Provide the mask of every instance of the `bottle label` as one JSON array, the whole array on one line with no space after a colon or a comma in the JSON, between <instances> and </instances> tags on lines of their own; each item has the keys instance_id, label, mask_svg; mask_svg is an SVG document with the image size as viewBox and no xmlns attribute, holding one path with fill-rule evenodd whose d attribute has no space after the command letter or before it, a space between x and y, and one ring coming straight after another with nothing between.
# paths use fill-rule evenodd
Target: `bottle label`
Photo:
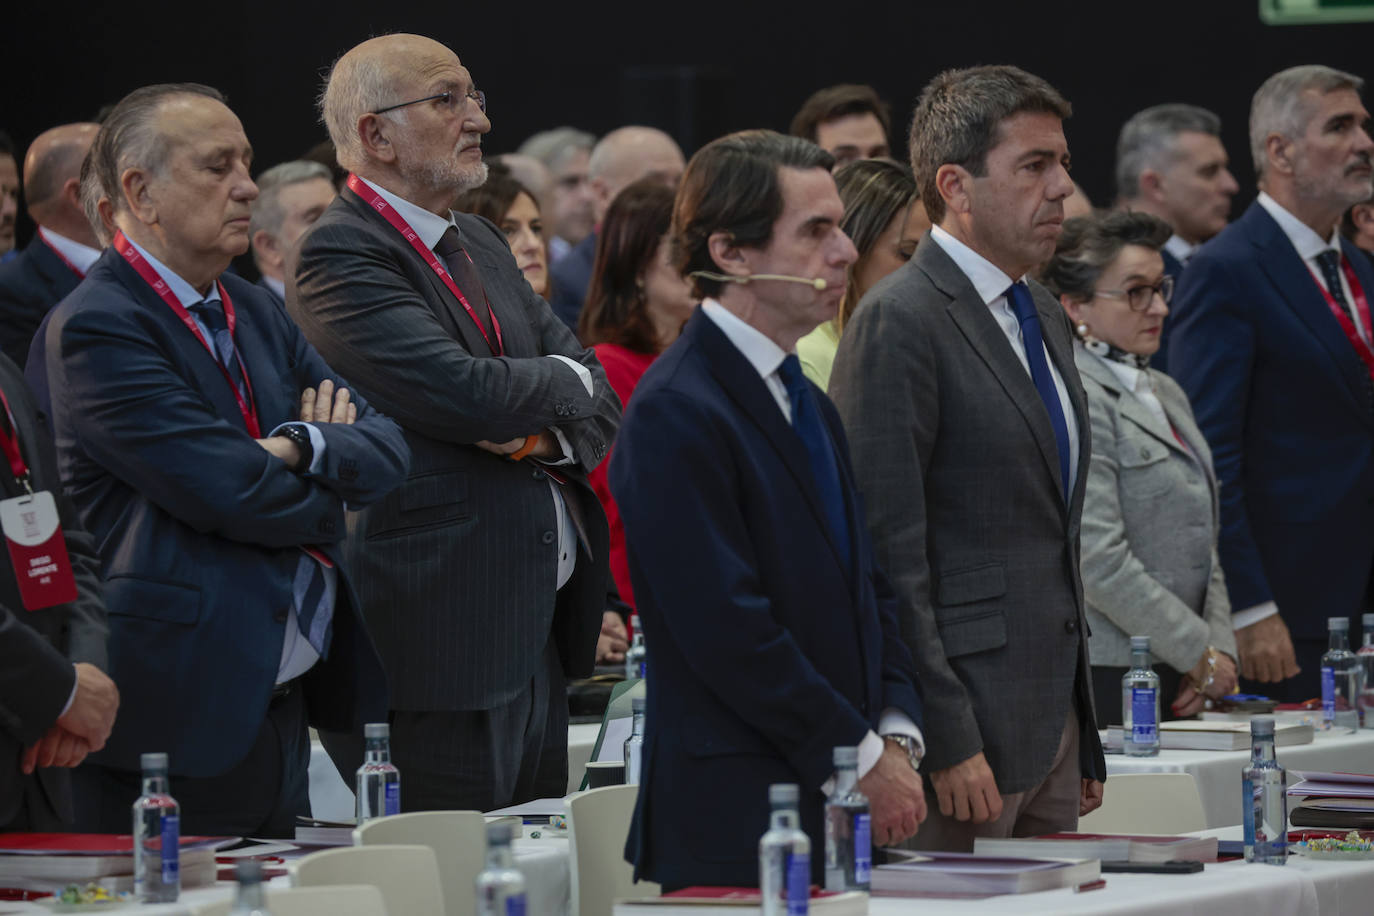
<instances>
[{"instance_id":1,"label":"bottle label","mask_svg":"<svg viewBox=\"0 0 1374 916\"><path fill-rule=\"evenodd\" d=\"M810 878L810 870L809 853L800 853L794 852L787 856L786 877L787 916L804 916L808 913Z\"/></svg>"},{"instance_id":2,"label":"bottle label","mask_svg":"<svg viewBox=\"0 0 1374 916\"><path fill-rule=\"evenodd\" d=\"M853 832L854 880L856 884L866 885L871 882L872 854L871 833L871 822L869 813L865 812L853 815Z\"/></svg>"},{"instance_id":3,"label":"bottle label","mask_svg":"<svg viewBox=\"0 0 1374 916\"><path fill-rule=\"evenodd\" d=\"M505 903L505 916L525 916L526 912L526 897L524 893L517 893L507 896Z\"/></svg>"},{"instance_id":4,"label":"bottle label","mask_svg":"<svg viewBox=\"0 0 1374 916\"><path fill-rule=\"evenodd\" d=\"M1321 669L1321 691L1324 717L1330 719L1334 717L1335 707L1335 675L1334 668L1324 665Z\"/></svg>"},{"instance_id":5,"label":"bottle label","mask_svg":"<svg viewBox=\"0 0 1374 916\"><path fill-rule=\"evenodd\" d=\"M646 677L647 665L646 659L640 661L638 667L638 677L642 679Z\"/></svg>"},{"instance_id":6,"label":"bottle label","mask_svg":"<svg viewBox=\"0 0 1374 916\"><path fill-rule=\"evenodd\" d=\"M400 813L400 783L398 781L386 784L384 791L384 815L395 815Z\"/></svg>"},{"instance_id":7,"label":"bottle label","mask_svg":"<svg viewBox=\"0 0 1374 916\"><path fill-rule=\"evenodd\" d=\"M1259 794L1253 781L1244 777L1242 781L1243 801L1243 845L1248 848L1254 846L1256 841L1256 815L1259 802Z\"/></svg>"},{"instance_id":8,"label":"bottle label","mask_svg":"<svg viewBox=\"0 0 1374 916\"><path fill-rule=\"evenodd\" d=\"M170 814L162 817L161 822L161 861L162 883L166 885L173 885L179 883L179 814Z\"/></svg>"},{"instance_id":9,"label":"bottle label","mask_svg":"<svg viewBox=\"0 0 1374 916\"><path fill-rule=\"evenodd\" d=\"M1132 742L1139 744L1154 744L1157 740L1156 705L1156 689L1151 687L1134 687L1132 691Z\"/></svg>"}]
</instances>

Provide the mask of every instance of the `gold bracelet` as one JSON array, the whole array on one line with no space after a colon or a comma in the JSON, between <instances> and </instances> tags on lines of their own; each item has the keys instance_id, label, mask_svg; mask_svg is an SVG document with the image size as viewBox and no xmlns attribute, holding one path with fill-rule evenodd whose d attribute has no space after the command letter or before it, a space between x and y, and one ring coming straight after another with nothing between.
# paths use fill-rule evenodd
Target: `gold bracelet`
<instances>
[{"instance_id":1,"label":"gold bracelet","mask_svg":"<svg viewBox=\"0 0 1374 916\"><path fill-rule=\"evenodd\" d=\"M1215 680L1217 661L1217 650L1210 645L1207 649L1207 654L1208 668L1206 680L1200 683L1193 678L1190 672L1185 675L1185 679L1199 694L1204 693L1206 689L1214 684Z\"/></svg>"}]
</instances>

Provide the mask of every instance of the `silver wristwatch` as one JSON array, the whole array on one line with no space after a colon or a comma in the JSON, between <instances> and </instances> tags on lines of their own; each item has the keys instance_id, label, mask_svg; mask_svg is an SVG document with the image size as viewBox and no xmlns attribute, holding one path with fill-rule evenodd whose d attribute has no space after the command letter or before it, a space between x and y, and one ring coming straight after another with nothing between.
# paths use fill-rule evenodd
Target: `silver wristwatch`
<instances>
[{"instance_id":1,"label":"silver wristwatch","mask_svg":"<svg viewBox=\"0 0 1374 916\"><path fill-rule=\"evenodd\" d=\"M918 771L923 757L923 752L918 742L912 736L901 734L888 734L883 736L884 740L894 742L904 750L914 770Z\"/></svg>"}]
</instances>

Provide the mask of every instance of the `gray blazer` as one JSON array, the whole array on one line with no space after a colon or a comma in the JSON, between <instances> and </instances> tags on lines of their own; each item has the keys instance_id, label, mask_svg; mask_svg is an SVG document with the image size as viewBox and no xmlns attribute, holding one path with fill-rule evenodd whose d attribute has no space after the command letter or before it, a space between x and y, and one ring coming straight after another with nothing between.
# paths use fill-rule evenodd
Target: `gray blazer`
<instances>
[{"instance_id":1,"label":"gray blazer","mask_svg":"<svg viewBox=\"0 0 1374 916\"><path fill-rule=\"evenodd\" d=\"M1182 673L1192 669L1209 644L1235 658L1236 652L1228 597L1216 547L1218 531L1218 488L1207 443L1197 426L1185 394L1171 378L1157 371L1147 370L1169 422L1189 446L1185 449L1174 436L1122 382L1103 359L1078 346L1076 360L1087 393L1092 430L1092 454L1082 524L1082 575L1091 634L1088 652L1094 665L1121 666L1130 663L1130 635L1150 635L1153 655Z\"/></svg>"},{"instance_id":2,"label":"gray blazer","mask_svg":"<svg viewBox=\"0 0 1374 916\"><path fill-rule=\"evenodd\" d=\"M878 561L896 587L903 634L912 649L924 695L928 769L943 769L983 751L1004 794L1039 786L1051 768L1071 703L1077 704L1081 733L1080 766L1084 777L1105 778L1105 765L1094 723L1078 555L1079 522L1089 458L1087 405L1074 365L1068 319L1048 291L1031 282L1048 350L1068 389L1081 440L1075 490L1064 504L1053 427L1033 383L995 319L958 266L927 235L912 260L869 291L842 335L829 390L844 419Z\"/></svg>"}]
</instances>

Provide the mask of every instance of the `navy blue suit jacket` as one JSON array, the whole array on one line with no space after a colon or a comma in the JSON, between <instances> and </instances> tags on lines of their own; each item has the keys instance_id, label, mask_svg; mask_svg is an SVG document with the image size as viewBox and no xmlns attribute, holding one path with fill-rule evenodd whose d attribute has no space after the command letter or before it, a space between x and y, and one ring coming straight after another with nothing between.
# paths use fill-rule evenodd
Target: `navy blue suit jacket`
<instances>
[{"instance_id":1,"label":"navy blue suit jacket","mask_svg":"<svg viewBox=\"0 0 1374 916\"><path fill-rule=\"evenodd\" d=\"M30 343L46 314L81 282L81 277L59 257L36 233L34 237L18 257L0 267L0 350L20 367L24 366L29 352Z\"/></svg>"},{"instance_id":2,"label":"navy blue suit jacket","mask_svg":"<svg viewBox=\"0 0 1374 916\"><path fill-rule=\"evenodd\" d=\"M1170 336L1176 321L1176 316L1172 312L1166 317L1162 326L1159 350L1150 358L1150 368L1168 373ZM1165 274L1173 278L1177 287L1185 266L1175 256L1165 249L1161 249L1160 253L1164 263Z\"/></svg>"},{"instance_id":3,"label":"navy blue suit jacket","mask_svg":"<svg viewBox=\"0 0 1374 916\"><path fill-rule=\"evenodd\" d=\"M594 266L598 233L593 231L566 254L552 269L551 273L553 289L550 304L555 314L576 334L581 312L584 306Z\"/></svg>"},{"instance_id":4,"label":"navy blue suit jacket","mask_svg":"<svg viewBox=\"0 0 1374 916\"><path fill-rule=\"evenodd\" d=\"M639 799L625 854L640 874L667 885L757 885L757 838L768 828L768 784L782 781L801 784L801 823L812 839L813 876L823 866L822 785L832 774L832 748L857 745L887 707L899 708L919 724L921 709L911 657L900 635L891 592L875 567L839 417L820 389L811 386L834 441L848 509L853 556L842 557L830 532L804 445L751 365L708 316L697 312L676 342L652 365L637 387L613 451L609 477L627 534L630 571L649 654L646 752Z\"/></svg>"},{"instance_id":5,"label":"navy blue suit jacket","mask_svg":"<svg viewBox=\"0 0 1374 916\"><path fill-rule=\"evenodd\" d=\"M1234 611L1274 599L1294 637L1320 640L1325 638L1327 617L1354 615L1367 608L1366 592L1374 559L1374 403L1370 402L1369 373L1335 320L1314 278L1276 222L1258 203L1191 258L1176 299L1170 372L1190 397L1198 424L1211 446L1220 487L1221 523L1219 553ZM1342 240L1342 249L1367 294L1374 294L1374 271L1353 245Z\"/></svg>"},{"instance_id":6,"label":"navy blue suit jacket","mask_svg":"<svg viewBox=\"0 0 1374 916\"><path fill-rule=\"evenodd\" d=\"M110 625L110 674L121 691L121 710L107 747L91 761L135 771L141 751L166 749L173 773L194 777L214 775L231 768L249 750L264 719L277 672L301 545L316 545L339 564L346 527L343 510L376 500L403 480L410 455L398 427L359 398L356 424L318 424L327 445L319 476L299 477L254 441L214 357L118 253L108 249L79 289L55 310L46 335L46 363L52 398L54 431L64 483L99 551ZM281 422L297 419L299 392L327 377L344 386L280 309L254 285L226 273L221 279L239 318L235 337L252 386L264 436ZM374 649L362 626L349 579L341 566L330 653L305 676L304 688L312 725L330 731L350 731L365 721L385 721L386 684Z\"/></svg>"}]
</instances>

